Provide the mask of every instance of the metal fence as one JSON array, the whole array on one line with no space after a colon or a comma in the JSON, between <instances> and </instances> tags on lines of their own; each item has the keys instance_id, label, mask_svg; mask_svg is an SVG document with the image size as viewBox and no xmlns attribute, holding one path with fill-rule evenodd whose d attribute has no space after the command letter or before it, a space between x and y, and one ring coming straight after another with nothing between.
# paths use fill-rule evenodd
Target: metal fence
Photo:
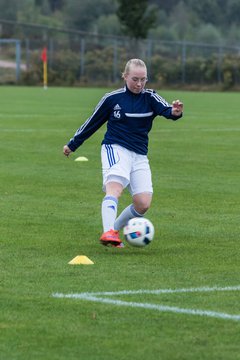
<instances>
[{"instance_id":1,"label":"metal fence","mask_svg":"<svg viewBox=\"0 0 240 360\"><path fill-rule=\"evenodd\" d=\"M226 58L235 58L230 65L231 75L234 79L235 84L240 85L240 46L225 46L182 41L182 42L156 40L150 39L134 42L126 37L102 35L67 29L61 29L31 24L21 24L0 20L3 34L7 33L6 28L10 26L14 35L18 34L18 40L6 39L0 41L0 60L7 59L16 63L15 80L19 81L21 71L29 70L38 57L40 60L40 52L45 45L48 49L48 55L49 69L54 69L59 59L69 56L74 64L76 81L85 81L90 84L98 82L106 84L119 82L124 64L130 57L141 57L148 65L149 78L154 82L161 82L163 76L169 84L201 84L212 82L219 84L225 81L224 64ZM0 82L4 82L2 72L0 72ZM209 75L212 70L213 74Z\"/></svg>"}]
</instances>

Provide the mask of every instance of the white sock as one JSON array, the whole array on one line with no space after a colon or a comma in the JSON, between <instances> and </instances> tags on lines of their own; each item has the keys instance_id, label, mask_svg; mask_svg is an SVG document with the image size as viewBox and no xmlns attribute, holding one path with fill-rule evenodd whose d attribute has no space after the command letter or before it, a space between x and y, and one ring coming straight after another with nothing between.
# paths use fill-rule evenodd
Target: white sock
<instances>
[{"instance_id":1,"label":"white sock","mask_svg":"<svg viewBox=\"0 0 240 360\"><path fill-rule=\"evenodd\" d=\"M103 231L106 232L110 230L110 229L114 229L114 224L117 214L118 199L112 196L105 196L102 202L102 215Z\"/></svg>"},{"instance_id":2,"label":"white sock","mask_svg":"<svg viewBox=\"0 0 240 360\"><path fill-rule=\"evenodd\" d=\"M114 229L119 230L123 228L131 218L137 217L141 217L144 215L139 213L134 209L133 203L123 210L121 214L119 215L114 224Z\"/></svg>"}]
</instances>

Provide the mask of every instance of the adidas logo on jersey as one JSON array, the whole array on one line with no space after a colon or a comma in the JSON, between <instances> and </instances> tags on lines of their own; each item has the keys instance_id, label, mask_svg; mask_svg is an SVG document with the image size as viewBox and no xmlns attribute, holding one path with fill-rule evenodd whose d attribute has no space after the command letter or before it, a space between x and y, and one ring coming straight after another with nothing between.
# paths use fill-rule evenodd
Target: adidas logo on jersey
<instances>
[{"instance_id":1,"label":"adidas logo on jersey","mask_svg":"<svg viewBox=\"0 0 240 360\"><path fill-rule=\"evenodd\" d=\"M116 104L114 108L115 112L117 110L121 110L121 106L120 108L119 104Z\"/></svg>"}]
</instances>

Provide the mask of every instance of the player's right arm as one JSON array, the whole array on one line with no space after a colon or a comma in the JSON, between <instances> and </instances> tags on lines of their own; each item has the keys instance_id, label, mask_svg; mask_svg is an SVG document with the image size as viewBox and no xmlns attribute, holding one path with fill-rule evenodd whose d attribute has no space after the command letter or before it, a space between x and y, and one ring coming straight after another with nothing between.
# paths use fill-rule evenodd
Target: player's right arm
<instances>
[{"instance_id":1,"label":"player's right arm","mask_svg":"<svg viewBox=\"0 0 240 360\"><path fill-rule=\"evenodd\" d=\"M63 154L68 157L71 153L72 152L70 148L69 149L68 145L64 145L63 150Z\"/></svg>"},{"instance_id":2,"label":"player's right arm","mask_svg":"<svg viewBox=\"0 0 240 360\"><path fill-rule=\"evenodd\" d=\"M96 107L93 113L85 122L76 132L74 136L70 140L63 148L63 152L65 156L69 156L71 152L74 152L79 146L99 129L108 119L110 111L109 103L107 93L100 101Z\"/></svg>"}]
</instances>

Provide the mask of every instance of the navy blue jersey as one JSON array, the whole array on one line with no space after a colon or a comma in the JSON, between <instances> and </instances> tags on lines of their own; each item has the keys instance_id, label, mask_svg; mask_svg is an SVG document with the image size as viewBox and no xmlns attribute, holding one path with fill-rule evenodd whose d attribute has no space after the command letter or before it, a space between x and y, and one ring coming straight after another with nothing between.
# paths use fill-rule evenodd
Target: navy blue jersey
<instances>
[{"instance_id":1,"label":"navy blue jersey","mask_svg":"<svg viewBox=\"0 0 240 360\"><path fill-rule=\"evenodd\" d=\"M155 117L159 115L168 119L177 120L183 115L175 116L171 114L172 106L153 90L145 89L140 94L134 94L126 87L105 94L96 107L93 113L77 131L74 136L67 145L74 152L79 146L102 126L107 121L107 129L102 144L117 144L137 153L146 155L148 151L148 134L152 127L152 123Z\"/></svg>"}]
</instances>

